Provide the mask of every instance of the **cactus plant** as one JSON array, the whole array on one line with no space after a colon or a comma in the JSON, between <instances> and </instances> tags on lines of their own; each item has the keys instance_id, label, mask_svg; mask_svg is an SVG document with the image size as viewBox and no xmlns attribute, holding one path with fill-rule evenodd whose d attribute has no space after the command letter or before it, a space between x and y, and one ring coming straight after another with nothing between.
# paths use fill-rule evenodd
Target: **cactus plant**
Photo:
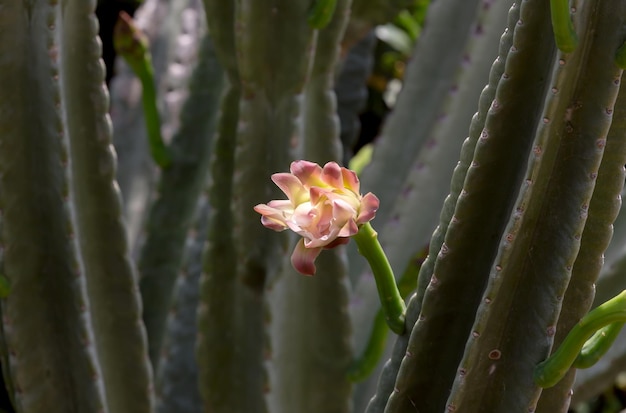
<instances>
[{"instance_id":1,"label":"cactus plant","mask_svg":"<svg viewBox=\"0 0 626 413\"><path fill-rule=\"evenodd\" d=\"M626 220L619 197L624 185L626 92L620 90L626 37L626 1L574 0L439 0L432 3L403 80L403 89L361 174L361 187L334 187L331 197L348 196L341 191L374 192L381 202L374 221L340 234L354 236L369 262L351 245L313 252L298 242L299 253L319 254L315 276L306 277L294 271L289 258L297 239L265 229L253 208L279 196L269 176L286 172L292 161L307 159L336 171L352 157L356 108L364 86L346 81L346 73L367 73L372 28L389 20L411 3L350 0L145 0L136 21L152 43L139 57L152 60L155 78L143 92L133 74L122 63L113 85L110 115L93 0L0 0L0 282L0 360L8 404L17 412L204 412L245 413L318 412L342 413L485 412L566 412L570 405L603 390L626 363L622 334ZM381 305L402 321L388 332L372 275L382 270L398 279L406 310L388 277ZM387 257L367 252L374 226ZM142 118L142 98L148 109L147 125ZM365 62L353 67L350 55Z\"/></svg>"}]
</instances>

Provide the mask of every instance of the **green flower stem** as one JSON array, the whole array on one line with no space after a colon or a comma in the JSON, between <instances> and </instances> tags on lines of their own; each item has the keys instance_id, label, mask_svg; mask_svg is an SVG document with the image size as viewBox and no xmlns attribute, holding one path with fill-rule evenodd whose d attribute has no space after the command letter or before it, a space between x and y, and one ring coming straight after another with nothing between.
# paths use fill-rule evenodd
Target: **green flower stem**
<instances>
[{"instance_id":1,"label":"green flower stem","mask_svg":"<svg viewBox=\"0 0 626 413\"><path fill-rule=\"evenodd\" d=\"M124 59L141 82L142 86L142 103L151 154L156 164L163 168L169 166L171 159L169 152L163 141L160 128L161 124L160 117L157 106L157 95L155 85L154 74L147 39L143 33L135 26L130 16L124 12L121 12L115 27L113 39L116 52Z\"/></svg>"},{"instance_id":2,"label":"green flower stem","mask_svg":"<svg viewBox=\"0 0 626 413\"><path fill-rule=\"evenodd\" d=\"M575 49L578 43L578 38L571 19L570 17L569 2L568 0L550 0L551 16L552 23L555 40L557 46L562 52L569 53Z\"/></svg>"},{"instance_id":3,"label":"green flower stem","mask_svg":"<svg viewBox=\"0 0 626 413\"><path fill-rule=\"evenodd\" d=\"M406 308L395 281L393 271L385 254L378 240L378 234L369 223L365 223L360 228L357 234L353 235L358 247L359 253L365 257L370 265L375 279L383 311L385 315L385 319L391 330L400 335L404 334L405 330L405 312Z\"/></svg>"},{"instance_id":4,"label":"green flower stem","mask_svg":"<svg viewBox=\"0 0 626 413\"><path fill-rule=\"evenodd\" d=\"M606 347L602 341L611 340L611 335L593 335L599 330L614 323L626 323L626 289L623 292L598 307L586 315L569 333L561 345L553 355L536 366L534 374L534 380L536 384L543 388L551 387L557 384L574 363L587 342L595 343L593 347Z\"/></svg>"},{"instance_id":5,"label":"green flower stem","mask_svg":"<svg viewBox=\"0 0 626 413\"><path fill-rule=\"evenodd\" d=\"M380 308L375 317L367 345L365 349L358 359L354 360L348 372L348 378L354 382L359 382L367 378L373 372L384 352L386 346L388 333L385 317L385 313ZM418 275L422 264L428 254L428 246L427 246L416 254L398 282L397 286L401 296L404 300L415 289Z\"/></svg>"}]
</instances>

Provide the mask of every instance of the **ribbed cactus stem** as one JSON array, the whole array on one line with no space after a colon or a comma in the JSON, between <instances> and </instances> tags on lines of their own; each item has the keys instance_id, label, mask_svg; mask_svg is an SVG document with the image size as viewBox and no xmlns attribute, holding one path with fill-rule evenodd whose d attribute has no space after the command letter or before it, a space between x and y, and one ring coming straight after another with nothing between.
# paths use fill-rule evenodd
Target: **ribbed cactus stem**
<instances>
[{"instance_id":1,"label":"ribbed cactus stem","mask_svg":"<svg viewBox=\"0 0 626 413\"><path fill-rule=\"evenodd\" d=\"M2 212L2 272L11 282L11 294L2 300L2 334L9 361L2 369L9 370L14 392L15 409L22 413L92 413L107 412L101 372L94 350L94 337L89 318L90 305L85 294L85 275L81 272L75 247L76 236L71 219L72 202L68 186L68 155L65 148L66 126L61 114L68 111L60 91L61 66L66 57L59 53L71 47L62 37L73 24L96 26L92 15L95 2L64 2L62 7L57 1L18 2L2 0L0 4L0 88L2 96L0 103L0 205ZM74 38L81 47L87 47L93 60L97 60L100 50L88 49L94 39L89 31L83 31ZM96 131L87 129L86 138L96 138ZM103 68L96 65L95 76L103 75ZM68 21L61 19L61 6ZM87 62L75 61L87 67Z\"/></svg>"},{"instance_id":2,"label":"ribbed cactus stem","mask_svg":"<svg viewBox=\"0 0 626 413\"><path fill-rule=\"evenodd\" d=\"M580 250L573 267L571 279L568 285L558 323L553 350L557 348L570 330L589 310L594 299L598 277L605 263L604 254L613 235L613 225L622 204L620 194L624 185L624 166L626 162L625 125L624 114L626 110L626 91L622 87L615 103L613 119L607 137L607 145L598 174L596 186L589 207L589 213L582 236ZM575 377L575 369L571 370L555 387L543 391L537 409L537 413L547 413L566 412L571 396L571 390ZM618 12L620 5L615 3L615 14L618 15L624 11ZM620 288L626 288L625 284Z\"/></svg>"},{"instance_id":3,"label":"ribbed cactus stem","mask_svg":"<svg viewBox=\"0 0 626 413\"><path fill-rule=\"evenodd\" d=\"M585 3L576 13L578 25L584 29L580 47L570 55L557 54L538 124L526 175L509 221L500 241L499 250L490 272L490 278L469 337L447 407L465 411L522 411L535 410L541 391L531 379L534 364L548 356L562 302L580 246L580 243L606 142L621 72L613 63L618 34L614 28L621 26L612 4L600 3ZM515 33L534 23L543 34L550 29L546 2L530 0L521 4L521 22ZM536 60L536 55L529 53L529 61ZM515 388L516 392L508 393L505 389ZM517 337L510 341L504 337ZM532 308L532 312L522 310Z\"/></svg>"},{"instance_id":4,"label":"ribbed cactus stem","mask_svg":"<svg viewBox=\"0 0 626 413\"><path fill-rule=\"evenodd\" d=\"M347 275L347 263L343 246L321 252L316 262L316 276L305 277L295 272L291 264L286 264L279 278L269 280L268 297L271 319L267 327L270 336L271 346L269 375L270 381L270 392L267 397L269 410L273 413L316 413L322 411L349 413L351 409L351 399L352 386L345 374L352 357L351 326L348 308L350 287ZM314 59L304 93L302 119L297 130L303 138L299 145L297 158L310 160L320 164L341 159L341 148L335 98L333 87L339 51L338 43L346 24L350 0L337 0L333 16L327 27L318 31Z\"/></svg>"},{"instance_id":5,"label":"ribbed cactus stem","mask_svg":"<svg viewBox=\"0 0 626 413\"><path fill-rule=\"evenodd\" d=\"M90 301L91 319L95 332L95 342L104 380L108 406L114 412L152 413L154 405L152 370L147 355L146 332L141 320L141 300L137 286L137 275L130 260L126 229L122 220L121 198L115 178L116 169L115 158L111 143L111 124L108 112L108 95L103 87L104 79L104 65L100 58L101 50L94 10L96 1L69 0L65 3L63 16L60 83L65 106L64 119L69 140L73 207L82 262L81 267L87 281L87 293Z\"/></svg>"},{"instance_id":6,"label":"ribbed cactus stem","mask_svg":"<svg viewBox=\"0 0 626 413\"><path fill-rule=\"evenodd\" d=\"M454 169L450 185L450 193L446 198L440 213L439 222L430 240L429 253L419 271L416 293L409 302L407 310L407 322L410 327L417 322L426 289L431 279L437 257L433 252L441 250L456 204L464 183L467 172L471 164L476 146L482 132L490 107L495 95L497 86L505 69L505 62L513 41L513 31L519 16L519 6L513 6L508 15L508 28L500 38L499 54L491 66L487 87L481 92L478 104L478 111L472 118L469 131L469 138L464 141L461 150L460 161ZM400 385L404 379L397 376L402 362L406 354L409 343L409 335L397 338L391 359L386 365L382 373L376 395L372 399L367 409L367 413L378 413L384 411L388 398L397 387L396 378L400 379ZM410 375L417 372L407 368L406 372ZM448 7L454 10L454 5L449 3ZM412 385L406 385L405 389L410 389ZM450 11L446 10L445 17Z\"/></svg>"}]
</instances>

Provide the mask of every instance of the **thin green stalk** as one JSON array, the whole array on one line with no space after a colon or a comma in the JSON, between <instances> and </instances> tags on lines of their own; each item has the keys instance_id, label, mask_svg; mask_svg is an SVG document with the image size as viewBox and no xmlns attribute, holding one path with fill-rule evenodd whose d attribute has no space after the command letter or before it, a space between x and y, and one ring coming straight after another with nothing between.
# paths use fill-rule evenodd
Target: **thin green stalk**
<instances>
[{"instance_id":1,"label":"thin green stalk","mask_svg":"<svg viewBox=\"0 0 626 413\"><path fill-rule=\"evenodd\" d=\"M587 341L599 330L613 323L622 323L626 322L626 290L617 296L598 307L585 316L570 332L556 352L547 359L537 365L535 369L534 376L535 383L544 388L551 387L560 381L565 374L574 363ZM594 337L594 341L599 342L611 339L612 335Z\"/></svg>"},{"instance_id":2,"label":"thin green stalk","mask_svg":"<svg viewBox=\"0 0 626 413\"><path fill-rule=\"evenodd\" d=\"M143 34L134 24L131 17L126 12L121 12L114 31L114 45L116 50L124 59L142 83L142 100L150 150L154 161L162 168L169 166L171 159L169 152L163 141L160 128L161 124L159 112L157 106L157 95L155 86L154 75L147 39Z\"/></svg>"},{"instance_id":3,"label":"thin green stalk","mask_svg":"<svg viewBox=\"0 0 626 413\"><path fill-rule=\"evenodd\" d=\"M550 0L551 17L556 46L564 53L571 53L576 47L578 43L578 38L571 19L570 17L569 0Z\"/></svg>"},{"instance_id":4,"label":"thin green stalk","mask_svg":"<svg viewBox=\"0 0 626 413\"><path fill-rule=\"evenodd\" d=\"M586 341L583 347L574 362L573 367L580 369L583 369L591 367L596 364L601 357L606 353L617 338L624 324L623 322L617 322L608 325L597 331L590 339Z\"/></svg>"},{"instance_id":5,"label":"thin green stalk","mask_svg":"<svg viewBox=\"0 0 626 413\"><path fill-rule=\"evenodd\" d=\"M392 331L399 335L405 334L405 315L406 307L396 284L393 271L385 254L378 240L378 235L369 222L360 227L359 232L353 236L357 244L360 254L366 258L371 267L376 283L383 310L385 314L385 318Z\"/></svg>"},{"instance_id":6,"label":"thin green stalk","mask_svg":"<svg viewBox=\"0 0 626 413\"><path fill-rule=\"evenodd\" d=\"M351 381L356 382L362 381L369 376L376 367L385 350L388 336L388 329L386 323L385 313L380 308L375 317L369 339L365 349L359 358L353 362L348 372L348 376Z\"/></svg>"},{"instance_id":7,"label":"thin green stalk","mask_svg":"<svg viewBox=\"0 0 626 413\"><path fill-rule=\"evenodd\" d=\"M354 382L359 382L367 378L374 370L377 366L383 354L387 344L388 330L384 312L380 308L374 319L370 334L365 349L358 359L353 362L348 372L349 379ZM400 279L397 285L401 296L404 300L411 292L415 290L416 281L422 264L428 254L428 245L413 257L409 266Z\"/></svg>"}]
</instances>

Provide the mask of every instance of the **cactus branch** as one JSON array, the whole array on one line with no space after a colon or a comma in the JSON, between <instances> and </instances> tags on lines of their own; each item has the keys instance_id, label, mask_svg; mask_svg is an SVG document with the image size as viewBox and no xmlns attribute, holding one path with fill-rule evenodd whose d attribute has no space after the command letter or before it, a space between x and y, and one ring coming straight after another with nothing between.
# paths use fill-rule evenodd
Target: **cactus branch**
<instances>
[{"instance_id":1,"label":"cactus branch","mask_svg":"<svg viewBox=\"0 0 626 413\"><path fill-rule=\"evenodd\" d=\"M536 366L534 374L535 383L544 388L552 387L559 381L574 363L584 346L589 341L587 351L591 347L606 347L604 341L609 341L613 338L614 334L592 336L599 330L612 324L623 324L626 320L626 290L592 311L579 322L570 332L557 351L551 356Z\"/></svg>"}]
</instances>

